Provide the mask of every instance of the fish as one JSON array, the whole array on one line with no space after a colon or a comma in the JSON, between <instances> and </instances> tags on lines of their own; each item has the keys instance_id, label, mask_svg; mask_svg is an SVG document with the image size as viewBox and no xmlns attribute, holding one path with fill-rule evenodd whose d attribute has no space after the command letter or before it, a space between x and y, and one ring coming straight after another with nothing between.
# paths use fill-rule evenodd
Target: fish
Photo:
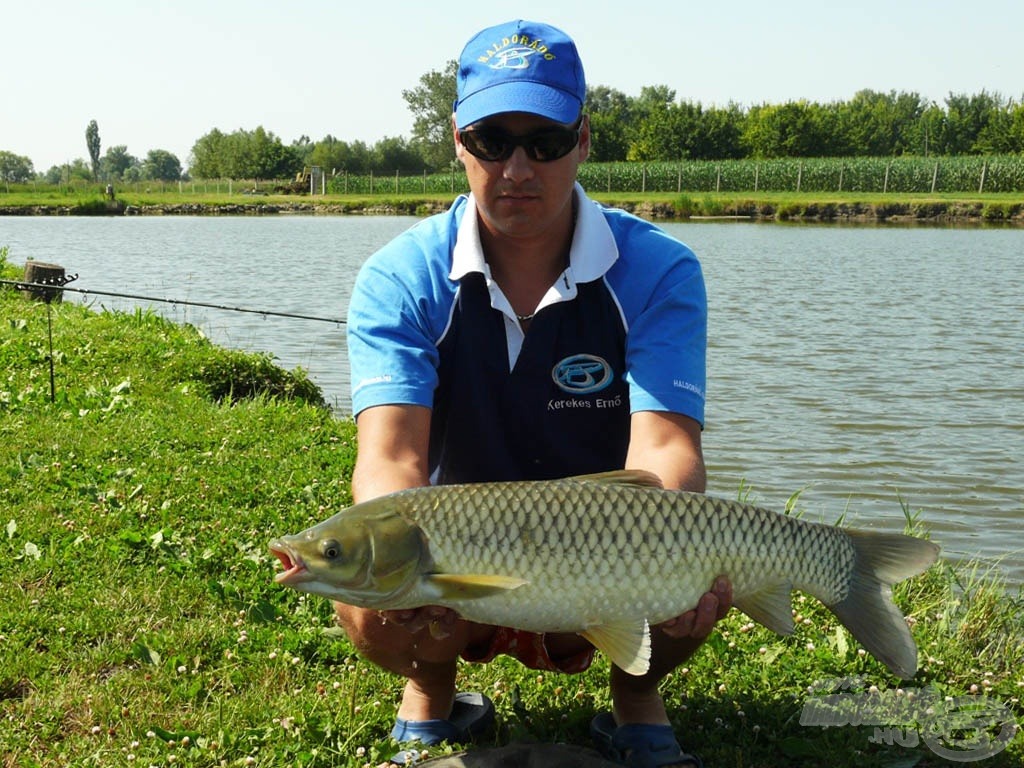
<instances>
[{"instance_id":1,"label":"fish","mask_svg":"<svg viewBox=\"0 0 1024 768\"><path fill-rule=\"evenodd\" d=\"M579 633L626 673L643 676L650 668L651 628L693 608L720 574L731 580L734 606L755 621L783 635L793 633L792 591L798 589L825 604L861 645L898 677L910 680L917 671L917 649L906 620L892 599L891 585L925 571L939 557L940 547L931 540L904 534L860 530L810 521L737 501L696 493L664 489L656 475L636 469L551 480L481 483L421 487L400 491L354 505L299 533L274 539L268 547L284 569L273 577L279 585L368 609L393 610L435 605L451 608L466 620L536 632Z\"/></svg>"}]
</instances>

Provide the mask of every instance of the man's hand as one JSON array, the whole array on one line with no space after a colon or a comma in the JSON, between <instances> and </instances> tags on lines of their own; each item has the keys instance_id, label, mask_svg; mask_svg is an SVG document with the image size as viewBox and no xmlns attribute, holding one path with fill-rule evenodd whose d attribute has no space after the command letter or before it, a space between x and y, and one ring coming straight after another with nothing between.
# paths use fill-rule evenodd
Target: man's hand
<instances>
[{"instance_id":1,"label":"man's hand","mask_svg":"<svg viewBox=\"0 0 1024 768\"><path fill-rule=\"evenodd\" d=\"M731 582L724 576L718 576L710 591L701 596L696 608L659 625L664 632L671 637L678 639L686 637L702 640L712 632L716 623L726 615L732 606L733 599Z\"/></svg>"},{"instance_id":2,"label":"man's hand","mask_svg":"<svg viewBox=\"0 0 1024 768\"><path fill-rule=\"evenodd\" d=\"M379 612L383 620L401 627L414 634L427 627L432 638L439 640L449 637L455 624L459 618L458 614L453 610L440 606L427 606L417 609L407 609Z\"/></svg>"}]
</instances>

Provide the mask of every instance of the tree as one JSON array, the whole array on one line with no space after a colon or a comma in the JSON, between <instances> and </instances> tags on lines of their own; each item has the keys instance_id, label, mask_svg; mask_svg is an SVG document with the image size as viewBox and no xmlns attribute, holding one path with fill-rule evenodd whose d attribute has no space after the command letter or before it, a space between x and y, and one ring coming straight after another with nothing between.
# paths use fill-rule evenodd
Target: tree
<instances>
[{"instance_id":1,"label":"tree","mask_svg":"<svg viewBox=\"0 0 1024 768\"><path fill-rule=\"evenodd\" d=\"M199 178L269 179L294 177L303 167L300 145L285 146L276 135L260 126L252 131L238 130L226 136L216 128L193 144L190 166L192 176Z\"/></svg>"},{"instance_id":2,"label":"tree","mask_svg":"<svg viewBox=\"0 0 1024 768\"><path fill-rule=\"evenodd\" d=\"M227 177L223 155L226 141L226 137L222 132L215 128L195 142L191 151L190 164L191 172L194 177L209 179Z\"/></svg>"},{"instance_id":3,"label":"tree","mask_svg":"<svg viewBox=\"0 0 1024 768\"><path fill-rule=\"evenodd\" d=\"M122 180L130 168L139 164L139 160L128 153L125 144L108 148L101 162L101 170L103 177L109 180Z\"/></svg>"},{"instance_id":4,"label":"tree","mask_svg":"<svg viewBox=\"0 0 1024 768\"><path fill-rule=\"evenodd\" d=\"M396 171L406 174L419 173L425 168L422 156L412 148L407 140L401 137L386 137L374 145L372 153L374 170L383 173L392 173Z\"/></svg>"},{"instance_id":5,"label":"tree","mask_svg":"<svg viewBox=\"0 0 1024 768\"><path fill-rule=\"evenodd\" d=\"M98 181L100 177L100 140L98 126L96 120L91 120L85 132L88 150L91 161L93 180Z\"/></svg>"},{"instance_id":6,"label":"tree","mask_svg":"<svg viewBox=\"0 0 1024 768\"><path fill-rule=\"evenodd\" d=\"M142 166L142 178L163 181L175 181L180 179L182 170L180 162L174 154L165 150L155 149L148 152L147 157Z\"/></svg>"},{"instance_id":7,"label":"tree","mask_svg":"<svg viewBox=\"0 0 1024 768\"><path fill-rule=\"evenodd\" d=\"M321 167L327 175L332 175L343 170L350 170L351 151L347 143L329 134L315 144L308 158L309 164Z\"/></svg>"},{"instance_id":8,"label":"tree","mask_svg":"<svg viewBox=\"0 0 1024 768\"><path fill-rule=\"evenodd\" d=\"M589 158L590 162L605 162L626 160L635 127L632 115L634 110L633 100L621 91L604 86L588 86L585 108L589 116L591 132L591 148Z\"/></svg>"},{"instance_id":9,"label":"tree","mask_svg":"<svg viewBox=\"0 0 1024 768\"><path fill-rule=\"evenodd\" d=\"M704 110L700 121L698 142L692 149L693 159L713 160L720 159L736 159L742 157L741 137L745 120L745 114L738 104L730 103L726 108L712 107Z\"/></svg>"},{"instance_id":10,"label":"tree","mask_svg":"<svg viewBox=\"0 0 1024 768\"><path fill-rule=\"evenodd\" d=\"M743 145L751 156L759 158L794 157L821 157L830 155L828 148L832 142L835 130L831 120L826 119L827 111L819 105L802 100L781 105L762 105L752 108L748 113L742 137Z\"/></svg>"},{"instance_id":11,"label":"tree","mask_svg":"<svg viewBox=\"0 0 1024 768\"><path fill-rule=\"evenodd\" d=\"M450 60L442 71L433 70L421 76L418 87L401 92L414 117L412 143L429 168L439 170L449 167L455 156L454 139L452 134L451 119L457 90L458 61Z\"/></svg>"},{"instance_id":12,"label":"tree","mask_svg":"<svg viewBox=\"0 0 1024 768\"><path fill-rule=\"evenodd\" d=\"M968 96L964 94L952 94L946 99L947 107L947 116L943 138L943 150L948 154L980 154L983 148L979 140L996 113L1005 109L1005 103L998 94L990 94L984 90L979 94ZM986 140L991 144L994 138L990 134Z\"/></svg>"},{"instance_id":13,"label":"tree","mask_svg":"<svg viewBox=\"0 0 1024 768\"><path fill-rule=\"evenodd\" d=\"M293 147L286 147L276 135L265 130L262 126L258 127L246 137L242 131L242 139L248 138L248 150L247 155L251 164L249 168L241 169L242 173L234 178L245 178L268 179L292 177L303 167L297 150Z\"/></svg>"},{"instance_id":14,"label":"tree","mask_svg":"<svg viewBox=\"0 0 1024 768\"><path fill-rule=\"evenodd\" d=\"M865 89L857 92L852 100L836 106L843 138L841 154L872 156L901 155L915 150L920 143L920 122L925 109L925 103L920 94L892 91L887 94Z\"/></svg>"},{"instance_id":15,"label":"tree","mask_svg":"<svg viewBox=\"0 0 1024 768\"><path fill-rule=\"evenodd\" d=\"M682 104L664 103L659 100L651 100L644 112L644 116L640 119L635 138L629 149L628 159L642 161L670 161L693 158L692 150L698 143L702 107L689 102Z\"/></svg>"},{"instance_id":16,"label":"tree","mask_svg":"<svg viewBox=\"0 0 1024 768\"><path fill-rule=\"evenodd\" d=\"M304 166L315 165L318 163L311 163L311 156L315 146L308 136L302 135L290 145L290 149L294 151L296 157L300 165Z\"/></svg>"},{"instance_id":17,"label":"tree","mask_svg":"<svg viewBox=\"0 0 1024 768\"><path fill-rule=\"evenodd\" d=\"M47 183L54 184L70 183L72 180L83 181L88 181L92 180L92 174L86 162L81 158L77 158L73 162L52 166L44 175L44 179Z\"/></svg>"},{"instance_id":18,"label":"tree","mask_svg":"<svg viewBox=\"0 0 1024 768\"><path fill-rule=\"evenodd\" d=\"M32 162L28 157L20 156L8 151L0 151L0 178L6 183L22 183L31 181L35 174Z\"/></svg>"}]
</instances>

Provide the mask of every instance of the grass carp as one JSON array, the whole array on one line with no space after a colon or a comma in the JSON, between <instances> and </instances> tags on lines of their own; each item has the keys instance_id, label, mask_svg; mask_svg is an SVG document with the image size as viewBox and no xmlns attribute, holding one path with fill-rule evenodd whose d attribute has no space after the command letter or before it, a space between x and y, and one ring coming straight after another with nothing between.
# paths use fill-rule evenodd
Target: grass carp
<instances>
[{"instance_id":1,"label":"grass carp","mask_svg":"<svg viewBox=\"0 0 1024 768\"><path fill-rule=\"evenodd\" d=\"M939 546L925 539L899 534L859 531L794 518L743 503L662 488L656 476L640 471L620 471L549 481L487 483L414 488L357 504L302 532L274 540L269 547L284 567L275 580L288 587L370 609L402 609L434 604L449 607L468 620L534 631L580 633L625 671L639 676L650 667L650 627L692 609L720 573L732 580L735 606L754 620L783 635L793 632L791 590L799 589L823 602L867 650L901 678L912 678L917 668L917 649L904 618L891 599L890 585L923 571L938 558Z\"/></svg>"}]
</instances>

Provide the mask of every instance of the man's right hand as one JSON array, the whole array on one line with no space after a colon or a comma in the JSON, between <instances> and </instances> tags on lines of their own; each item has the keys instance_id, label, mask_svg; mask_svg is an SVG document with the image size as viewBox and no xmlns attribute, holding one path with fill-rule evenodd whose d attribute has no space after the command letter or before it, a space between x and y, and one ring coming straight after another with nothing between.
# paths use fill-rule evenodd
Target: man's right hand
<instances>
[{"instance_id":1,"label":"man's right hand","mask_svg":"<svg viewBox=\"0 0 1024 768\"><path fill-rule=\"evenodd\" d=\"M450 636L456 623L459 619L459 615L453 610L440 606L427 606L415 609L387 610L378 612L384 620L397 625L414 634L427 627L432 638L439 640Z\"/></svg>"}]
</instances>

